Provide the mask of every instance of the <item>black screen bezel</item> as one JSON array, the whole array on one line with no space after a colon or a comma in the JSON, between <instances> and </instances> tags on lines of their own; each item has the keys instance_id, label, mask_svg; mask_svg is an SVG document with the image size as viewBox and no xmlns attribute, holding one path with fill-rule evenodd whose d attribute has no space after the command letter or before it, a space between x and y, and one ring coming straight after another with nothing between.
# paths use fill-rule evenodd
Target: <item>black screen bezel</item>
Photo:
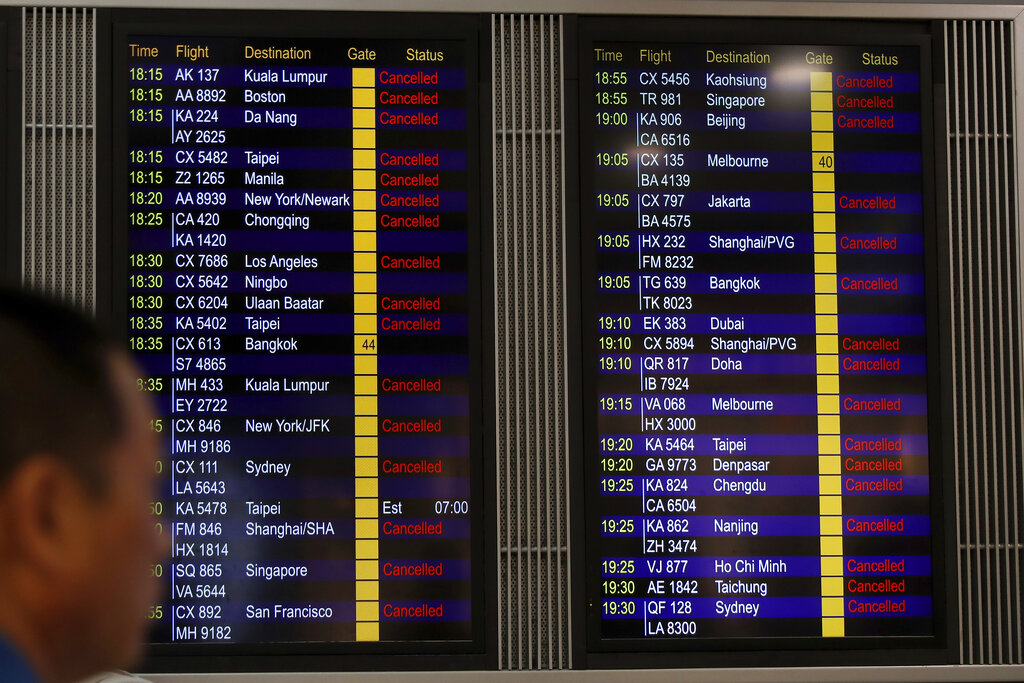
<instances>
[{"instance_id":1,"label":"black screen bezel","mask_svg":"<svg viewBox=\"0 0 1024 683\"><path fill-rule=\"evenodd\" d=\"M572 511L574 610L579 617L574 622L575 658L585 668L626 668L772 666L822 666L936 664L956 662L955 596L948 595L947 568L955 568L955 543L946 513L952 500L946 482L953 482L951 417L952 413L950 365L949 283L946 222L939 220L946 208L935 205L945 184L940 172L942 138L935 125L942 118L941 28L930 22L837 21L801 19L747 19L589 16L579 18L577 115L579 225L587 225L595 211L584 192L593 186L594 173L590 160L595 140L586 133L593 116L590 76L584 72L594 42L661 42L824 45L910 45L921 49L922 191L926 298L929 465L931 491L934 637L832 639L820 638L752 638L657 641L599 639L599 617L590 607L590 595L599 600L594 574L586 563L601 560L587 549L595 547L598 534L588 518L599 483L599 472L583 465L588 453L596 452L596 398L593 373L597 350L584 344L584 334L593 336L594 300L588 285L596 274L594 250L578 229L574 241L579 246L578 301L581 311L580 334L573 336L571 368L581 382L570 406L575 412L575 446L574 489L583 493L574 497Z\"/></svg>"},{"instance_id":2,"label":"black screen bezel","mask_svg":"<svg viewBox=\"0 0 1024 683\"><path fill-rule=\"evenodd\" d=\"M495 496L485 482L493 481L493 316L489 314L492 287L490 175L480 172L489 161L489 127L479 124L490 119L490 50L485 41L489 21L483 15L340 12L233 10L97 10L97 197L97 318L118 339L126 339L127 223L123 207L126 196L127 142L113 113L126 110L126 89L114 87L126 67L126 53L115 48L129 35L266 36L460 40L466 42L467 92L470 108L467 124L469 247L469 272L470 316L478 318L477 343L471 350L470 366L477 375L476 390L471 396L472 452L477 452L480 463L471 476L471 495L478 510L471 522L473 577L473 640L360 643L161 644L150 644L139 670L151 673L194 672L198 673L292 671L488 669L496 667L496 593L489 588L495 583L494 522Z\"/></svg>"}]
</instances>

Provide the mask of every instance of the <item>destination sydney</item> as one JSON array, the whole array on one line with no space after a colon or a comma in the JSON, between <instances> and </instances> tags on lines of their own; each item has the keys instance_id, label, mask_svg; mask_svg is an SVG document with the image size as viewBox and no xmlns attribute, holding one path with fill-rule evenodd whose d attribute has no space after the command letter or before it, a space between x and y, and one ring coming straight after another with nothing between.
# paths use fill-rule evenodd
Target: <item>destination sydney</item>
<instances>
[{"instance_id":1,"label":"destination sydney","mask_svg":"<svg viewBox=\"0 0 1024 683\"><path fill-rule=\"evenodd\" d=\"M116 215L128 247L120 285L126 337L141 366L138 388L152 396L158 415L151 426L164 440L161 498L152 502L153 517L173 550L170 559L152 568L164 591L150 611L154 643L320 642L351 650L376 641L470 641L479 630L472 603L478 580L472 549L478 504L472 484L480 468L478 439L479 375L470 364L479 346L478 288L470 287L478 225L468 209L476 204L476 146L470 135L475 71L467 43L457 40L332 38L247 38L133 35L119 48L127 65L115 100L126 152L116 169L123 187Z\"/></svg>"}]
</instances>

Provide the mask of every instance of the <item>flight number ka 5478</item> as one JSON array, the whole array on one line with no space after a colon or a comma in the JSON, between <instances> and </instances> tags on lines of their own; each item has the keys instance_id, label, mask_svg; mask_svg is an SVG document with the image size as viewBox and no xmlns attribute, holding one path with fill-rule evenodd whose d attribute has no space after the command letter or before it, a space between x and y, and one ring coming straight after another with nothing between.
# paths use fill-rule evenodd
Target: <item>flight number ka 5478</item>
<instances>
[{"instance_id":1,"label":"flight number ka 5478","mask_svg":"<svg viewBox=\"0 0 1024 683\"><path fill-rule=\"evenodd\" d=\"M226 501L208 500L198 500L194 501L186 500L175 501L174 515L177 517L194 516L206 517L211 516L222 516L227 514L228 509Z\"/></svg>"}]
</instances>

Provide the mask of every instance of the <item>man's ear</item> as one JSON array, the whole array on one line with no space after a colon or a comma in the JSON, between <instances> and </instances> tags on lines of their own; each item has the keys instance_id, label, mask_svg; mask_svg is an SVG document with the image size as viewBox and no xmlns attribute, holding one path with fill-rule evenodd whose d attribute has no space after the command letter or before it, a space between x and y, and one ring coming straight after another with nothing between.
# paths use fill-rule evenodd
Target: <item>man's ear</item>
<instances>
[{"instance_id":1,"label":"man's ear","mask_svg":"<svg viewBox=\"0 0 1024 683\"><path fill-rule=\"evenodd\" d=\"M80 481L66 465L51 456L39 455L28 458L9 478L5 487L3 519L11 550L24 562L29 563L38 576L45 579L60 576L74 560L73 549L87 539L82 536L83 524L87 519L86 493Z\"/></svg>"}]
</instances>

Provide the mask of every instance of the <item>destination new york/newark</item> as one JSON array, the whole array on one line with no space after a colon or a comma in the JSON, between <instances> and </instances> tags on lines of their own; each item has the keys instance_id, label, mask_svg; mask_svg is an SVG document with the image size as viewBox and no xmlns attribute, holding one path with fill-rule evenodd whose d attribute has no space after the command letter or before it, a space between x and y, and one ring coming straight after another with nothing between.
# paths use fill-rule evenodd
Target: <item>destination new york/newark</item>
<instances>
[{"instance_id":1,"label":"destination new york/newark","mask_svg":"<svg viewBox=\"0 0 1024 683\"><path fill-rule=\"evenodd\" d=\"M304 192L280 192L266 193L244 192L244 205L252 206L305 207L331 207L352 208L351 193L343 192L336 194L324 194L306 191Z\"/></svg>"}]
</instances>

